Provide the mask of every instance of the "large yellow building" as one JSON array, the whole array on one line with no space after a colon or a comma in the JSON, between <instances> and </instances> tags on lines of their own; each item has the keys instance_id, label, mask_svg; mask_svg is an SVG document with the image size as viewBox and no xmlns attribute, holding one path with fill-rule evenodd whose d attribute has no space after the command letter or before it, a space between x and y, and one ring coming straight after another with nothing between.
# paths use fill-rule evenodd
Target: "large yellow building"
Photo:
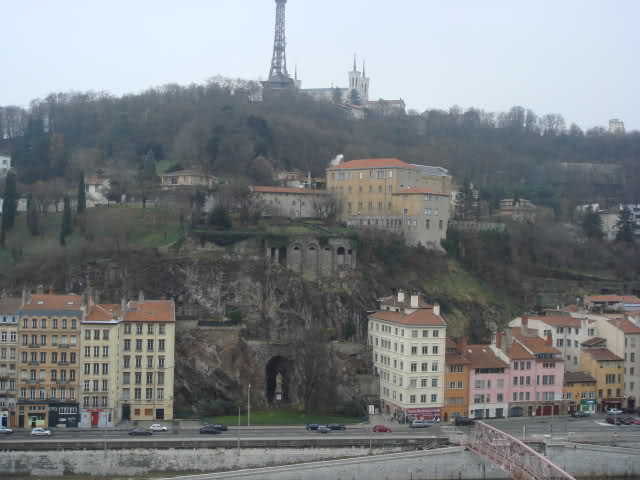
<instances>
[{"instance_id":1,"label":"large yellow building","mask_svg":"<svg viewBox=\"0 0 640 480\"><path fill-rule=\"evenodd\" d=\"M79 406L78 402L79 374L80 323L84 313L82 297L77 295L32 294L25 292L23 295L18 332L19 340L19 362L17 420L17 427L77 427L79 422Z\"/></svg>"},{"instance_id":2,"label":"large yellow building","mask_svg":"<svg viewBox=\"0 0 640 480\"><path fill-rule=\"evenodd\" d=\"M327 171L327 189L337 195L341 206L341 218L351 226L379 228L398 232L404 235L408 243L440 248L440 240L445 239L449 216L449 199L451 188L451 178L446 170L441 168L409 164L395 158L378 158L372 159L354 160L330 167Z\"/></svg>"},{"instance_id":3,"label":"large yellow building","mask_svg":"<svg viewBox=\"0 0 640 480\"><path fill-rule=\"evenodd\" d=\"M580 362L581 370L589 374L596 379L596 383L598 407L601 412L611 408L621 408L624 399L623 386L624 378L623 369L624 359L616 355L606 348L583 348L581 352Z\"/></svg>"}]
</instances>

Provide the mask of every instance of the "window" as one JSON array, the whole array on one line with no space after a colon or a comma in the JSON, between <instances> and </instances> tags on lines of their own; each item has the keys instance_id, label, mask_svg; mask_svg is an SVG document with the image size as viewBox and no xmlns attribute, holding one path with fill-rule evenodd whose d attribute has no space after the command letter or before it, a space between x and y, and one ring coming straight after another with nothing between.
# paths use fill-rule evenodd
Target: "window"
<instances>
[{"instance_id":1,"label":"window","mask_svg":"<svg viewBox=\"0 0 640 480\"><path fill-rule=\"evenodd\" d=\"M416 372L417 370L417 363L413 362L414 363L411 363L410 367L410 371L412 372Z\"/></svg>"},{"instance_id":2,"label":"window","mask_svg":"<svg viewBox=\"0 0 640 480\"><path fill-rule=\"evenodd\" d=\"M632 352L630 355L630 360L631 362L635 362L635 353Z\"/></svg>"},{"instance_id":3,"label":"window","mask_svg":"<svg viewBox=\"0 0 640 480\"><path fill-rule=\"evenodd\" d=\"M562 347L563 345L563 339L558 338L556 341L557 348L558 347Z\"/></svg>"},{"instance_id":4,"label":"window","mask_svg":"<svg viewBox=\"0 0 640 480\"><path fill-rule=\"evenodd\" d=\"M438 370L438 363L436 362L432 362L431 367L431 371L433 372L437 372Z\"/></svg>"},{"instance_id":5,"label":"window","mask_svg":"<svg viewBox=\"0 0 640 480\"><path fill-rule=\"evenodd\" d=\"M502 393L498 393L497 396L497 402L503 402L504 397Z\"/></svg>"},{"instance_id":6,"label":"window","mask_svg":"<svg viewBox=\"0 0 640 480\"><path fill-rule=\"evenodd\" d=\"M136 342L136 351L142 351L142 341L141 339L137 339Z\"/></svg>"},{"instance_id":7,"label":"window","mask_svg":"<svg viewBox=\"0 0 640 480\"><path fill-rule=\"evenodd\" d=\"M428 364L427 362L423 362L422 364L421 362L421 371L425 372L428 371Z\"/></svg>"},{"instance_id":8,"label":"window","mask_svg":"<svg viewBox=\"0 0 640 480\"><path fill-rule=\"evenodd\" d=\"M433 334L431 335L435 338L438 338L439 336L439 331L437 330L433 330Z\"/></svg>"},{"instance_id":9,"label":"window","mask_svg":"<svg viewBox=\"0 0 640 480\"><path fill-rule=\"evenodd\" d=\"M131 324L125 324L124 329L124 333L127 334L131 334Z\"/></svg>"},{"instance_id":10,"label":"window","mask_svg":"<svg viewBox=\"0 0 640 480\"><path fill-rule=\"evenodd\" d=\"M142 382L142 374L140 372L136 372L135 375L135 383L137 384L141 384Z\"/></svg>"},{"instance_id":11,"label":"window","mask_svg":"<svg viewBox=\"0 0 640 480\"><path fill-rule=\"evenodd\" d=\"M517 396L518 396L517 392L513 392L512 397L513 401L517 401Z\"/></svg>"},{"instance_id":12,"label":"window","mask_svg":"<svg viewBox=\"0 0 640 480\"><path fill-rule=\"evenodd\" d=\"M165 364L165 358L164 356L160 356L159 358L158 356L158 368L164 368Z\"/></svg>"},{"instance_id":13,"label":"window","mask_svg":"<svg viewBox=\"0 0 640 480\"><path fill-rule=\"evenodd\" d=\"M154 325L152 324L148 324L147 327L147 334L151 335L154 334Z\"/></svg>"},{"instance_id":14,"label":"window","mask_svg":"<svg viewBox=\"0 0 640 480\"><path fill-rule=\"evenodd\" d=\"M98 357L100 356L100 347L98 346L94 346L93 351L93 356L97 358Z\"/></svg>"},{"instance_id":15,"label":"window","mask_svg":"<svg viewBox=\"0 0 640 480\"><path fill-rule=\"evenodd\" d=\"M438 354L438 346L432 346L432 354Z\"/></svg>"},{"instance_id":16,"label":"window","mask_svg":"<svg viewBox=\"0 0 640 480\"><path fill-rule=\"evenodd\" d=\"M147 400L151 400L153 397L153 389L151 388L146 388L146 398Z\"/></svg>"},{"instance_id":17,"label":"window","mask_svg":"<svg viewBox=\"0 0 640 480\"><path fill-rule=\"evenodd\" d=\"M417 355L417 351L418 347L416 346L411 346L411 355Z\"/></svg>"},{"instance_id":18,"label":"window","mask_svg":"<svg viewBox=\"0 0 640 480\"><path fill-rule=\"evenodd\" d=\"M437 401L437 394L432 394L431 397L431 403L436 403Z\"/></svg>"},{"instance_id":19,"label":"window","mask_svg":"<svg viewBox=\"0 0 640 480\"><path fill-rule=\"evenodd\" d=\"M436 388L438 387L438 379L436 378L432 378L431 387Z\"/></svg>"},{"instance_id":20,"label":"window","mask_svg":"<svg viewBox=\"0 0 640 480\"><path fill-rule=\"evenodd\" d=\"M130 351L131 349L131 340L129 339L125 339L124 342L124 351Z\"/></svg>"},{"instance_id":21,"label":"window","mask_svg":"<svg viewBox=\"0 0 640 480\"><path fill-rule=\"evenodd\" d=\"M143 332L143 324L138 323L140 324L136 324L136 334L141 335Z\"/></svg>"},{"instance_id":22,"label":"window","mask_svg":"<svg viewBox=\"0 0 640 480\"><path fill-rule=\"evenodd\" d=\"M67 319L62 319L61 323L62 325L62 329L66 329L67 327Z\"/></svg>"},{"instance_id":23,"label":"window","mask_svg":"<svg viewBox=\"0 0 640 480\"><path fill-rule=\"evenodd\" d=\"M104 357L108 357L109 355L109 347L107 346L103 346L102 352L102 356Z\"/></svg>"},{"instance_id":24,"label":"window","mask_svg":"<svg viewBox=\"0 0 640 480\"><path fill-rule=\"evenodd\" d=\"M518 385L518 377L514 376L513 379L513 385L516 386Z\"/></svg>"},{"instance_id":25,"label":"window","mask_svg":"<svg viewBox=\"0 0 640 480\"><path fill-rule=\"evenodd\" d=\"M153 368L153 356L147 356L147 368Z\"/></svg>"},{"instance_id":26,"label":"window","mask_svg":"<svg viewBox=\"0 0 640 480\"><path fill-rule=\"evenodd\" d=\"M100 330L94 330L93 335L94 340L100 340L101 333Z\"/></svg>"},{"instance_id":27,"label":"window","mask_svg":"<svg viewBox=\"0 0 640 480\"><path fill-rule=\"evenodd\" d=\"M130 373L128 372L124 372L123 375L123 384L127 385L130 384Z\"/></svg>"},{"instance_id":28,"label":"window","mask_svg":"<svg viewBox=\"0 0 640 480\"><path fill-rule=\"evenodd\" d=\"M160 339L159 341L158 339L158 350L161 351L165 351L165 341L164 339Z\"/></svg>"},{"instance_id":29,"label":"window","mask_svg":"<svg viewBox=\"0 0 640 480\"><path fill-rule=\"evenodd\" d=\"M90 340L91 338L91 331L89 330L85 330L85 340Z\"/></svg>"},{"instance_id":30,"label":"window","mask_svg":"<svg viewBox=\"0 0 640 480\"><path fill-rule=\"evenodd\" d=\"M141 400L141 388L135 388L134 391L134 399L137 400ZM135 409L138 410L139 411L139 409ZM139 414L138 412L138 416Z\"/></svg>"},{"instance_id":31,"label":"window","mask_svg":"<svg viewBox=\"0 0 640 480\"><path fill-rule=\"evenodd\" d=\"M153 374L152 372L148 372L147 374L146 372L146 384L153 384Z\"/></svg>"},{"instance_id":32,"label":"window","mask_svg":"<svg viewBox=\"0 0 640 480\"><path fill-rule=\"evenodd\" d=\"M154 340L150 339L148 340L147 341L147 351L153 351L154 349Z\"/></svg>"}]
</instances>

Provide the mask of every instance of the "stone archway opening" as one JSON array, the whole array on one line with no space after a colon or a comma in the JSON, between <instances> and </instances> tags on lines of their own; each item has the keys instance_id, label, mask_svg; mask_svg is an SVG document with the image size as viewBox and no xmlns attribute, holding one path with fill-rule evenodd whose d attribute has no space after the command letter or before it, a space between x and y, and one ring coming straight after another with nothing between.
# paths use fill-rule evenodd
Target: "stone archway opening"
<instances>
[{"instance_id":1,"label":"stone archway opening","mask_svg":"<svg viewBox=\"0 0 640 480\"><path fill-rule=\"evenodd\" d=\"M266 380L266 387L265 389L267 400L272 405L289 403L290 400L289 391L292 379L292 369L289 361L286 357L280 356L275 356L269 360L266 366L265 376ZM277 388L280 382L281 387ZM282 395L278 396L279 392Z\"/></svg>"}]
</instances>

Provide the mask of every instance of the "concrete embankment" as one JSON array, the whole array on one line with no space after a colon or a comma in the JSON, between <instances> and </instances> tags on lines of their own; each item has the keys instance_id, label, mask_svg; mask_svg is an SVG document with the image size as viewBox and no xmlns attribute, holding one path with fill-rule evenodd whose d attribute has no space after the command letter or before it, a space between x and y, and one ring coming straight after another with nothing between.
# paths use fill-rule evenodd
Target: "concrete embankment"
<instances>
[{"instance_id":1,"label":"concrete embankment","mask_svg":"<svg viewBox=\"0 0 640 480\"><path fill-rule=\"evenodd\" d=\"M548 442L546 446L546 456L554 463L566 471L577 477L593 478L598 477L640 477L640 451L636 449L610 446L581 444L565 442Z\"/></svg>"}]
</instances>

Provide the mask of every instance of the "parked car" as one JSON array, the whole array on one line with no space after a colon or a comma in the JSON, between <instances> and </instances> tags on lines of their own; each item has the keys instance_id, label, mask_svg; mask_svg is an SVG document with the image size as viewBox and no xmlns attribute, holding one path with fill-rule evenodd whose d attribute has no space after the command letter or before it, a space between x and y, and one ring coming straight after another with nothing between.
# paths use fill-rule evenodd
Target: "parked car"
<instances>
[{"instance_id":1,"label":"parked car","mask_svg":"<svg viewBox=\"0 0 640 480\"><path fill-rule=\"evenodd\" d=\"M629 419L633 425L640 425L640 418L633 417L629 417Z\"/></svg>"},{"instance_id":2,"label":"parked car","mask_svg":"<svg viewBox=\"0 0 640 480\"><path fill-rule=\"evenodd\" d=\"M133 436L147 436L152 435L152 431L148 429L140 427L138 427L130 430L129 429L128 435Z\"/></svg>"},{"instance_id":3,"label":"parked car","mask_svg":"<svg viewBox=\"0 0 640 480\"><path fill-rule=\"evenodd\" d=\"M331 430L346 430L346 426L342 424L330 424L326 426Z\"/></svg>"},{"instance_id":4,"label":"parked car","mask_svg":"<svg viewBox=\"0 0 640 480\"><path fill-rule=\"evenodd\" d=\"M384 425L375 425L373 429L374 432L389 433L393 432L392 431L389 427L387 427Z\"/></svg>"},{"instance_id":5,"label":"parked car","mask_svg":"<svg viewBox=\"0 0 640 480\"><path fill-rule=\"evenodd\" d=\"M454 425L457 426L463 426L474 425L475 423L476 422L472 419L468 417L462 416L457 416L454 421Z\"/></svg>"},{"instance_id":6,"label":"parked car","mask_svg":"<svg viewBox=\"0 0 640 480\"><path fill-rule=\"evenodd\" d=\"M618 415L623 414L623 411L619 409L615 408L614 408L607 410L607 412L606 413L610 415Z\"/></svg>"},{"instance_id":7,"label":"parked car","mask_svg":"<svg viewBox=\"0 0 640 480\"><path fill-rule=\"evenodd\" d=\"M51 436L52 434L51 430L40 428L33 428L31 432L32 437L33 436Z\"/></svg>"},{"instance_id":8,"label":"parked car","mask_svg":"<svg viewBox=\"0 0 640 480\"><path fill-rule=\"evenodd\" d=\"M428 428L431 426L429 422L425 420L415 420L410 423L410 428Z\"/></svg>"},{"instance_id":9,"label":"parked car","mask_svg":"<svg viewBox=\"0 0 640 480\"><path fill-rule=\"evenodd\" d=\"M624 424L622 418L620 417L609 416L606 418L606 422L613 425L622 425Z\"/></svg>"},{"instance_id":10,"label":"parked car","mask_svg":"<svg viewBox=\"0 0 640 480\"><path fill-rule=\"evenodd\" d=\"M208 425L201 428L200 427L199 433L202 434L219 434L223 433L219 430L210 425Z\"/></svg>"},{"instance_id":11,"label":"parked car","mask_svg":"<svg viewBox=\"0 0 640 480\"><path fill-rule=\"evenodd\" d=\"M0 434L9 434L13 433L13 430L8 428L4 426L0 426Z\"/></svg>"},{"instance_id":12,"label":"parked car","mask_svg":"<svg viewBox=\"0 0 640 480\"><path fill-rule=\"evenodd\" d=\"M316 430L318 429L320 425L318 424L307 424L306 427L307 430Z\"/></svg>"},{"instance_id":13,"label":"parked car","mask_svg":"<svg viewBox=\"0 0 640 480\"><path fill-rule=\"evenodd\" d=\"M323 425L319 425L321 426L318 426L317 431L320 433L328 433L332 430L327 426Z\"/></svg>"},{"instance_id":14,"label":"parked car","mask_svg":"<svg viewBox=\"0 0 640 480\"><path fill-rule=\"evenodd\" d=\"M580 418L589 417L591 414L589 412L579 411L575 411L571 413L571 416L575 418Z\"/></svg>"},{"instance_id":15,"label":"parked car","mask_svg":"<svg viewBox=\"0 0 640 480\"><path fill-rule=\"evenodd\" d=\"M149 429L153 432L159 432L168 431L168 429L166 426L159 424L154 424L149 427Z\"/></svg>"},{"instance_id":16,"label":"parked car","mask_svg":"<svg viewBox=\"0 0 640 480\"><path fill-rule=\"evenodd\" d=\"M623 425L633 425L633 422L631 418L629 417L622 417L621 420Z\"/></svg>"},{"instance_id":17,"label":"parked car","mask_svg":"<svg viewBox=\"0 0 640 480\"><path fill-rule=\"evenodd\" d=\"M205 427L211 427L216 429L222 432L223 431L228 431L228 429L227 425L221 424L206 424Z\"/></svg>"}]
</instances>

